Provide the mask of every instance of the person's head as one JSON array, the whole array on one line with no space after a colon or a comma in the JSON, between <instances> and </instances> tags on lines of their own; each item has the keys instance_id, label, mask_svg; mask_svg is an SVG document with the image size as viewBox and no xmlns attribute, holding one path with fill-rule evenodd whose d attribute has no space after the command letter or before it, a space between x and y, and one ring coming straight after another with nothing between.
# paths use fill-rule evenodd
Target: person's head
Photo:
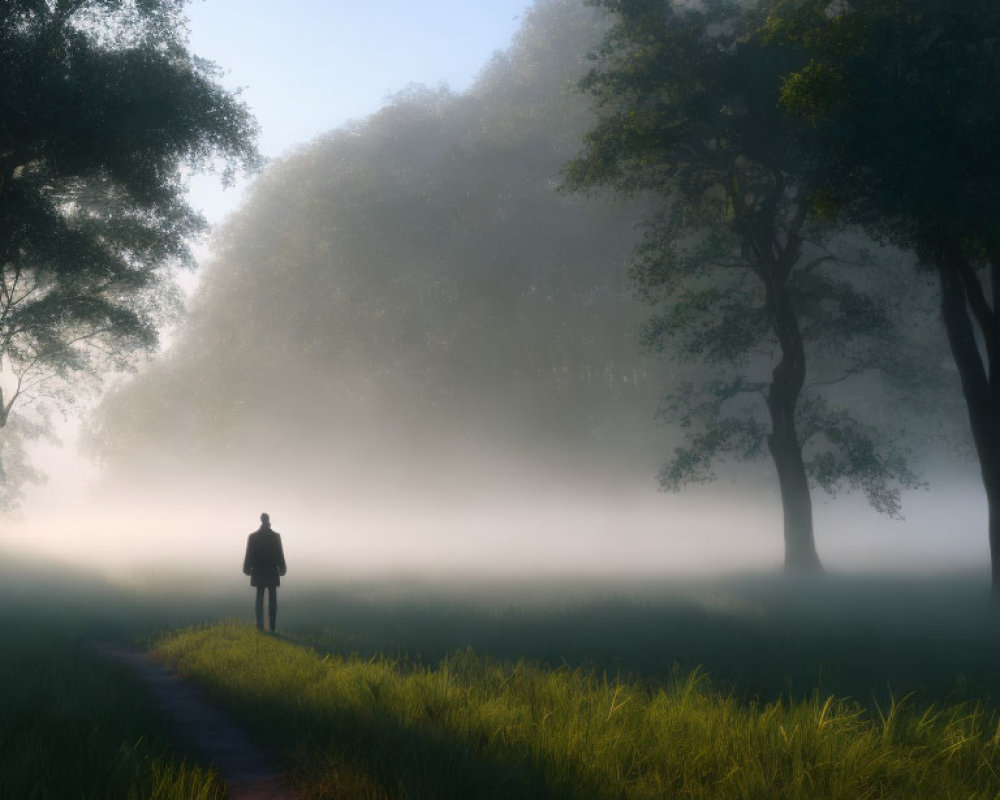
<instances>
[{"instance_id":1,"label":"person's head","mask_svg":"<svg viewBox=\"0 0 1000 800\"><path fill-rule=\"evenodd\" d=\"M270 521L269 514L265 512L266 513L261 513L260 518L261 523L263 527L270 527Z\"/></svg>"}]
</instances>

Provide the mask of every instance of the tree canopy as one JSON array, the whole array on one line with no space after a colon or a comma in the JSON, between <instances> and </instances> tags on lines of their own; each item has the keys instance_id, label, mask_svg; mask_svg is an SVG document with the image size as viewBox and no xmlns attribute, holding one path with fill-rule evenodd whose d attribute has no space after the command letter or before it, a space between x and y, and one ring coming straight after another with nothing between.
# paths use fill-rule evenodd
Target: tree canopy
<instances>
[{"instance_id":1,"label":"tree canopy","mask_svg":"<svg viewBox=\"0 0 1000 800\"><path fill-rule=\"evenodd\" d=\"M188 246L205 222L186 202L184 176L192 170L222 169L224 180L240 169L255 169L260 160L255 147L256 125L243 102L218 84L216 66L189 53L184 37L183 1L175 0L12 0L4 3L0 27L0 283L0 426L6 426L12 414L33 404L36 412L71 401L105 368L123 366L134 352L154 347L157 327L173 300L172 271L194 263ZM17 475L5 469L6 491L16 491Z\"/></svg>"}]
</instances>

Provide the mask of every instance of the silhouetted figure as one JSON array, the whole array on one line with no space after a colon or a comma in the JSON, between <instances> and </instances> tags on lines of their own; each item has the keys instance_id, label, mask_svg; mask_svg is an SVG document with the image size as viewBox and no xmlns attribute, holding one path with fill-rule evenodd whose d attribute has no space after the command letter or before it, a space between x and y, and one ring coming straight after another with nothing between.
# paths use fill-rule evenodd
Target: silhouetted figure
<instances>
[{"instance_id":1,"label":"silhouetted figure","mask_svg":"<svg viewBox=\"0 0 1000 800\"><path fill-rule=\"evenodd\" d=\"M260 516L261 524L259 530L249 534L243 568L243 572L251 577L251 586L256 588L255 612L257 628L263 631L263 616L264 590L268 589L268 604L270 631L275 632L277 607L276 590L280 582L280 576L286 575L286 567L280 535L271 528L269 515L263 512Z\"/></svg>"}]
</instances>

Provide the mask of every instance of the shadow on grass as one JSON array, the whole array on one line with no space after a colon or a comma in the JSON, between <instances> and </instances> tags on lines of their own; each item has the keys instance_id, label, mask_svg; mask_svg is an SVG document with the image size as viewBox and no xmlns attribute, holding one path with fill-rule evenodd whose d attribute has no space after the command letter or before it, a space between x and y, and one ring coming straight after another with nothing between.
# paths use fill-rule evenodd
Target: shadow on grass
<instances>
[{"instance_id":1,"label":"shadow on grass","mask_svg":"<svg viewBox=\"0 0 1000 800\"><path fill-rule=\"evenodd\" d=\"M315 742L315 747L297 752L296 772L301 772L306 785L334 785L346 764L362 771L373 797L483 799L518 798L522 800L599 800L608 796L600 787L586 788L586 777L555 782L547 778L539 764L528 753L506 752L502 758L471 750L465 743L440 731L402 725L396 720L380 714L370 721L351 714L328 712L314 722L330 735Z\"/></svg>"},{"instance_id":2,"label":"shadow on grass","mask_svg":"<svg viewBox=\"0 0 1000 800\"><path fill-rule=\"evenodd\" d=\"M281 754L289 768L291 783L307 797L383 800L430 798L498 800L603 800L609 797L607 786L589 774L585 766L568 762L558 764L523 747L494 741L484 732L476 741L468 741L445 726L444 709L425 702L420 709L421 721L411 725L401 720L399 711L373 707L363 710L330 704L316 705L299 698L280 696L250 689L234 690L230 683L221 688L206 681L207 688L262 741ZM282 634L257 633L253 634L301 648L301 643Z\"/></svg>"}]
</instances>

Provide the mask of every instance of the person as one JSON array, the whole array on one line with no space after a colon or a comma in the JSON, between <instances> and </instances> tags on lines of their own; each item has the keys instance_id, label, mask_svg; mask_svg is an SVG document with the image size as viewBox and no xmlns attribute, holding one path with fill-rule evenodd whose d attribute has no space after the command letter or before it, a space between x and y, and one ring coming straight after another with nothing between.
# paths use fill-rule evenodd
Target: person
<instances>
[{"instance_id":1,"label":"person","mask_svg":"<svg viewBox=\"0 0 1000 800\"><path fill-rule=\"evenodd\" d=\"M274 633L276 625L277 601L276 591L280 583L280 577L286 574L286 565L280 535L271 528L269 514L263 512L260 516L261 527L249 535L243 567L244 574L251 576L251 586L256 588L255 612L257 628L263 631L263 609L265 588L268 593L269 630Z\"/></svg>"}]
</instances>

